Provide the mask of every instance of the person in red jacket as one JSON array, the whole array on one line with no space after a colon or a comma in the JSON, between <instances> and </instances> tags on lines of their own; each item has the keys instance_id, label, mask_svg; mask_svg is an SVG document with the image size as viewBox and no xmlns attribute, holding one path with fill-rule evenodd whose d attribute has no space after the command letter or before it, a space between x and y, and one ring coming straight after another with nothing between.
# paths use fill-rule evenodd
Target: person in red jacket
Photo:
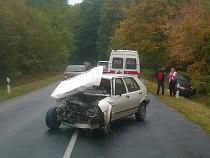
<instances>
[{"instance_id":1,"label":"person in red jacket","mask_svg":"<svg viewBox=\"0 0 210 158\"><path fill-rule=\"evenodd\" d=\"M174 98L176 93L175 86L177 81L176 76L177 78L177 73L175 69L176 68L171 68L171 71L169 75L168 74L169 82L170 95L171 97L173 93Z\"/></svg>"},{"instance_id":2,"label":"person in red jacket","mask_svg":"<svg viewBox=\"0 0 210 158\"><path fill-rule=\"evenodd\" d=\"M165 67L161 67L161 69L158 69L155 74L155 75L157 79L158 86L157 91L157 95L159 95L160 87L162 87L162 95L164 95L164 85L165 71Z\"/></svg>"}]
</instances>

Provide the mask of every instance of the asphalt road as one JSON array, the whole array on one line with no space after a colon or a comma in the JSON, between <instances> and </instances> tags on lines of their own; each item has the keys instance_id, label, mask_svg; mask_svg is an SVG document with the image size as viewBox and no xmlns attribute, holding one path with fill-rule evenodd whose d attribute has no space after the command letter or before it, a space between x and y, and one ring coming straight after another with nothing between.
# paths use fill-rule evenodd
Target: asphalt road
<instances>
[{"instance_id":1,"label":"asphalt road","mask_svg":"<svg viewBox=\"0 0 210 158\"><path fill-rule=\"evenodd\" d=\"M134 116L121 119L113 123L111 127L113 133L107 136L103 137L96 133L90 134L80 129L72 151L70 158L155 158L210 158L210 135L204 131L198 126L189 121L181 114L169 107L154 96L150 94L150 98L151 102L147 108L147 115L144 122L137 122ZM50 94L58 84L58 82L27 94L0 103L0 158L63 158L65 152L75 130L74 128L69 127L62 125L59 130L49 130L45 124L45 117L47 110L55 104L55 101L50 98Z\"/></svg>"}]
</instances>

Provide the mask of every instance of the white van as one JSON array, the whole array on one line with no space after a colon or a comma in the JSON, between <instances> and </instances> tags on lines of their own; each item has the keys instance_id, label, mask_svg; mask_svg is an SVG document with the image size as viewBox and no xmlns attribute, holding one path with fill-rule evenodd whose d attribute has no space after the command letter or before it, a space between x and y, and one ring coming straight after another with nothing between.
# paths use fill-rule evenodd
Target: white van
<instances>
[{"instance_id":1,"label":"white van","mask_svg":"<svg viewBox=\"0 0 210 158\"><path fill-rule=\"evenodd\" d=\"M127 74L131 75L140 76L140 67L139 56L137 51L127 50L112 50L111 54L110 55L109 61L108 72L110 74Z\"/></svg>"}]
</instances>

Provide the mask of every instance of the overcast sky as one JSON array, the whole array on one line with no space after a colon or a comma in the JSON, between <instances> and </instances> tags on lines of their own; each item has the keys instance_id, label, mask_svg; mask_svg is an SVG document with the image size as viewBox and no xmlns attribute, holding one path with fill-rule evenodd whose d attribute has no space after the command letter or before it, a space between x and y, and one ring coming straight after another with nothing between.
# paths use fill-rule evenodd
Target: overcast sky
<instances>
[{"instance_id":1,"label":"overcast sky","mask_svg":"<svg viewBox=\"0 0 210 158\"><path fill-rule=\"evenodd\" d=\"M76 3L81 3L83 1L81 0L69 0L69 4L74 5Z\"/></svg>"}]
</instances>

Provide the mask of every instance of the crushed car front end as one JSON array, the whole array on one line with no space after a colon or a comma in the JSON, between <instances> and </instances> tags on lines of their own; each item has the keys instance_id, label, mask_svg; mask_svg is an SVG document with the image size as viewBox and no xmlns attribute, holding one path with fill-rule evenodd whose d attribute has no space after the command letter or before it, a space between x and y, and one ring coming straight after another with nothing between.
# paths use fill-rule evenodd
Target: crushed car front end
<instances>
[{"instance_id":1,"label":"crushed car front end","mask_svg":"<svg viewBox=\"0 0 210 158\"><path fill-rule=\"evenodd\" d=\"M67 125L78 128L91 129L100 128L104 126L105 124L105 122L104 117L105 119L104 113L103 113L98 105L99 101L98 98L92 98L90 99L83 94L82 93L66 98L57 100L57 116L58 120L60 120L62 124Z\"/></svg>"},{"instance_id":2,"label":"crushed car front end","mask_svg":"<svg viewBox=\"0 0 210 158\"><path fill-rule=\"evenodd\" d=\"M104 101L100 102L102 100L108 97L102 93L104 93L104 89L99 90L94 88L99 86L101 84L101 80L103 71L103 67L96 67L83 74L79 75L69 79L62 81L52 93L51 97L56 100L56 106L49 109L46 118L46 124L49 128L53 129L57 128L62 124L78 128L89 129L102 128L106 127L107 120L107 112L104 112L109 108L104 107L108 105L104 105ZM97 91L101 91L100 95ZM86 89L88 91L85 93Z\"/></svg>"}]
</instances>

